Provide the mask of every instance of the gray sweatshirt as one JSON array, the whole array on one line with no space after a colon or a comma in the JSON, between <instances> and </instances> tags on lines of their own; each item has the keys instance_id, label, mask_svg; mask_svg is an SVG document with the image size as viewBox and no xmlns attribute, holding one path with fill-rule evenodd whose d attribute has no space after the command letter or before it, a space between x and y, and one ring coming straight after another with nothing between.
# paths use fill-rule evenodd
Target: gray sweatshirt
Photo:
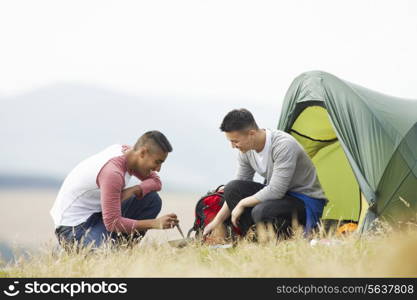
<instances>
[{"instance_id":1,"label":"gray sweatshirt","mask_svg":"<svg viewBox=\"0 0 417 300\"><path fill-rule=\"evenodd\" d=\"M326 198L319 182L315 168L311 160L300 144L290 135L285 132L278 130L271 130L271 145L269 152L266 172L259 174L266 179L266 186L253 196L261 201L276 199L281 199L289 191L303 194L313 198L326 199ZM238 159L238 167L236 179L252 181L257 167L257 161L255 157L255 150L251 150L245 153L239 152Z\"/></svg>"}]
</instances>

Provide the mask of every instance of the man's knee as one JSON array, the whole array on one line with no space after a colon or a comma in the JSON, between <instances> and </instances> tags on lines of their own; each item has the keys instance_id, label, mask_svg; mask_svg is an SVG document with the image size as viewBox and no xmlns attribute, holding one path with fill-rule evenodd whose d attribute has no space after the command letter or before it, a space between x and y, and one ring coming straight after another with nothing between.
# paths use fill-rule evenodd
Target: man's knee
<instances>
[{"instance_id":1,"label":"man's knee","mask_svg":"<svg viewBox=\"0 0 417 300\"><path fill-rule=\"evenodd\" d=\"M162 201L158 193L154 191L149 193L141 200L149 201L149 206L151 206L156 213L157 214L159 213L162 207Z\"/></svg>"},{"instance_id":2,"label":"man's knee","mask_svg":"<svg viewBox=\"0 0 417 300\"><path fill-rule=\"evenodd\" d=\"M244 180L233 180L231 181L225 185L224 190L226 192L232 192L240 189L245 182Z\"/></svg>"},{"instance_id":3,"label":"man's knee","mask_svg":"<svg viewBox=\"0 0 417 300\"><path fill-rule=\"evenodd\" d=\"M255 224L257 223L269 221L269 217L267 213L266 213L267 211L263 202L262 202L253 207L251 214L253 220Z\"/></svg>"}]
</instances>

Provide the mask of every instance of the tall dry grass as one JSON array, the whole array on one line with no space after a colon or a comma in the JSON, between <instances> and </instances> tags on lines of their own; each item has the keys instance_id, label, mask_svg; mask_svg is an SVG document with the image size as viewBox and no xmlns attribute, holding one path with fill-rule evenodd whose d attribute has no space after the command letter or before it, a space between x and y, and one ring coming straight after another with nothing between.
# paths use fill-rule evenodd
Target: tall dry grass
<instances>
[{"instance_id":1,"label":"tall dry grass","mask_svg":"<svg viewBox=\"0 0 417 300\"><path fill-rule=\"evenodd\" d=\"M309 240L304 237L299 229L291 240L276 241L270 231L261 232L257 243L246 240L239 241L232 249L214 249L196 242L184 248L178 249L157 241L148 241L133 247L121 247L117 249L103 248L93 252L86 250L79 252L56 251L52 243L43 246L39 252L30 254L28 258L22 257L12 264L3 267L0 271L0 276L6 277L405 277L417 277L417 228L412 227L398 232L391 229L385 229L367 236L360 236L354 233L348 236L337 236L333 233L318 232L314 238L332 240L331 246L319 243L312 247Z\"/></svg>"}]
</instances>

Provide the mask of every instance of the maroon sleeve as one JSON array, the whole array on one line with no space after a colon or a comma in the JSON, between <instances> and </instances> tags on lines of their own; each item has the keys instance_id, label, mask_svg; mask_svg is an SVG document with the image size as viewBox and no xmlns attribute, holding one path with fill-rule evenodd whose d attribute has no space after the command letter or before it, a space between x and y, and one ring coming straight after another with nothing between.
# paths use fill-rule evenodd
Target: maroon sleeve
<instances>
[{"instance_id":1,"label":"maroon sleeve","mask_svg":"<svg viewBox=\"0 0 417 300\"><path fill-rule=\"evenodd\" d=\"M130 233L135 230L136 220L122 217L121 212L121 196L123 188L125 184L124 179L124 172L116 165L110 161L101 169L97 178L97 183L100 189L101 197L101 203L103 219L104 224L107 230L111 232L119 232Z\"/></svg>"},{"instance_id":2,"label":"maroon sleeve","mask_svg":"<svg viewBox=\"0 0 417 300\"><path fill-rule=\"evenodd\" d=\"M157 173L156 172L152 172L150 176L142 179L137 177L143 181L138 185L141 187L142 191L142 196L144 196L150 192L155 191L160 191L162 187L162 184L160 179Z\"/></svg>"}]
</instances>

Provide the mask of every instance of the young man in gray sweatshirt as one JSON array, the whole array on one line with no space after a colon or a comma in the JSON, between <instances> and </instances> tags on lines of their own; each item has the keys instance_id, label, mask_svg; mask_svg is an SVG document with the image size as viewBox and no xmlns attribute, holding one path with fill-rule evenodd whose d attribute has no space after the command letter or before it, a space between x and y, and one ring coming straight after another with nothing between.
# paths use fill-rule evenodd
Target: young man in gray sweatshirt
<instances>
[{"instance_id":1,"label":"young man in gray sweatshirt","mask_svg":"<svg viewBox=\"0 0 417 300\"><path fill-rule=\"evenodd\" d=\"M306 233L317 226L327 200L320 185L314 165L301 145L290 135L285 132L278 130L260 129L251 113L245 109L237 109L230 112L225 116L220 128L225 134L233 148L239 149L237 177L224 187L224 205L212 222L206 226L203 235L208 235L213 229L227 220L231 217L232 224L237 227L245 234L253 224L262 223L272 223L276 229L279 236L290 236L293 217L297 219L299 224L303 225ZM253 181L255 172L265 178L265 184L258 183Z\"/></svg>"}]
</instances>

